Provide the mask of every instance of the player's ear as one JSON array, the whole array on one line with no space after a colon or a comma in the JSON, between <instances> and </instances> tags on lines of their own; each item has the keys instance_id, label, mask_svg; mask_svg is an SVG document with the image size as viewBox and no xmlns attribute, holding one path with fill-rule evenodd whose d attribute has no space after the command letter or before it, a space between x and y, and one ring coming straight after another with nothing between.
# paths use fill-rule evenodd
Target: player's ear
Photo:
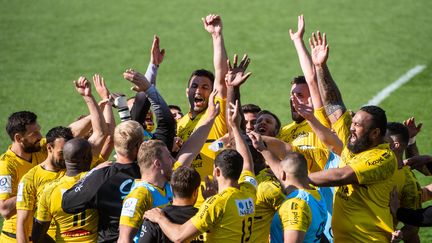
<instances>
[{"instance_id":1,"label":"player's ear","mask_svg":"<svg viewBox=\"0 0 432 243\"><path fill-rule=\"evenodd\" d=\"M53 152L54 146L49 143L47 143L46 146L49 153Z\"/></svg>"},{"instance_id":2,"label":"player's ear","mask_svg":"<svg viewBox=\"0 0 432 243\"><path fill-rule=\"evenodd\" d=\"M20 133L15 133L14 136L14 141L19 143L20 142L22 141L23 137Z\"/></svg>"},{"instance_id":3,"label":"player's ear","mask_svg":"<svg viewBox=\"0 0 432 243\"><path fill-rule=\"evenodd\" d=\"M189 97L188 92L189 94L189 88L186 88L185 92L187 99Z\"/></svg>"},{"instance_id":4,"label":"player's ear","mask_svg":"<svg viewBox=\"0 0 432 243\"><path fill-rule=\"evenodd\" d=\"M281 175L280 178L283 182L284 181L287 179L287 175L286 175L285 171L281 171Z\"/></svg>"},{"instance_id":5,"label":"player's ear","mask_svg":"<svg viewBox=\"0 0 432 243\"><path fill-rule=\"evenodd\" d=\"M161 164L159 160L157 159L156 158L153 162L153 164L156 168L160 168L161 166Z\"/></svg>"}]
</instances>

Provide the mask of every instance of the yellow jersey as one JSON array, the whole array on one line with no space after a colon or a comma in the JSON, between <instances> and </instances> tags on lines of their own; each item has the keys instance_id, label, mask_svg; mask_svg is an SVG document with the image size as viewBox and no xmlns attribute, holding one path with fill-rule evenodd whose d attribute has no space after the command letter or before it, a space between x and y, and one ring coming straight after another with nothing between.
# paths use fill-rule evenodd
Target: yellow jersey
<instances>
[{"instance_id":1,"label":"yellow jersey","mask_svg":"<svg viewBox=\"0 0 432 243\"><path fill-rule=\"evenodd\" d=\"M56 231L55 242L79 242L88 243L97 241L98 223L98 214L96 209L88 209L77 214L68 214L63 211L61 206L63 193L70 188L77 182L78 182L83 175L83 172L73 177L64 176L58 180L53 182L46 186L40 197L35 217L38 221L47 222L54 221L56 226Z\"/></svg>"},{"instance_id":2,"label":"yellow jersey","mask_svg":"<svg viewBox=\"0 0 432 243\"><path fill-rule=\"evenodd\" d=\"M292 151L295 152L302 154L305 158L307 162L307 165L308 173L311 173L320 171L324 170L325 167L327 162L330 155L330 151L326 148L310 146L292 146Z\"/></svg>"},{"instance_id":3,"label":"yellow jersey","mask_svg":"<svg viewBox=\"0 0 432 243\"><path fill-rule=\"evenodd\" d=\"M206 240L209 242L222 242L226 243L233 242L248 242L251 238L253 227L253 223L255 212L255 208L256 188L257 184L253 172L247 171L243 171L239 179L239 189L232 187L227 188L223 191L207 199L201 206L197 214L190 219L192 224L202 233L208 232Z\"/></svg>"},{"instance_id":4,"label":"yellow jersey","mask_svg":"<svg viewBox=\"0 0 432 243\"><path fill-rule=\"evenodd\" d=\"M323 236L324 232L325 224L327 220L327 213L325 201L317 190L311 189L295 189L286 196L286 201L282 204L274 218L271 227L271 243L284 242L284 231L302 231L306 233L302 242L319 242Z\"/></svg>"},{"instance_id":5,"label":"yellow jersey","mask_svg":"<svg viewBox=\"0 0 432 243\"><path fill-rule=\"evenodd\" d=\"M207 139L200 152L195 159L191 162L191 167L196 169L196 171L200 174L202 181L201 185L205 186L204 177L212 175L213 171L213 166L217 153L209 149L209 145L216 140L224 136L228 132L226 122L226 100L216 96L215 101L220 103L220 113L216 118L207 138ZM204 121L204 118L208 116L207 110L199 114L193 119L191 117L191 112L181 118L177 123L177 137L180 137L184 142L188 140L190 136L200 125L200 121ZM199 193L196 205L198 207L204 200L201 193L201 187L199 187Z\"/></svg>"},{"instance_id":6,"label":"yellow jersey","mask_svg":"<svg viewBox=\"0 0 432 243\"><path fill-rule=\"evenodd\" d=\"M0 156L0 200L5 200L17 196L18 189L18 185L23 176L32 168L45 160L47 156L46 141L44 137L40 142L41 150L37 152L31 154L31 161L27 161L23 159L10 150L10 146L5 153ZM16 232L16 214L10 218L4 221L2 231L6 232L15 236ZM12 239L2 233L0 239L1 242L6 241Z\"/></svg>"},{"instance_id":7,"label":"yellow jersey","mask_svg":"<svg viewBox=\"0 0 432 243\"><path fill-rule=\"evenodd\" d=\"M140 229L143 222L144 216L145 211L155 207L163 208L171 203L173 197L170 186L167 182L164 188L160 188L149 183L146 184L149 186L139 185L139 184L144 182L140 180L135 180L135 184L129 194L124 198L120 218L120 225L125 225L134 228Z\"/></svg>"},{"instance_id":8,"label":"yellow jersey","mask_svg":"<svg viewBox=\"0 0 432 243\"><path fill-rule=\"evenodd\" d=\"M297 146L311 146L315 147L326 148L324 144L319 140L306 120L299 123L293 122L283 127L277 136L281 140L292 145ZM325 127L330 127L330 125L326 115L324 107L322 107L314 111L315 116Z\"/></svg>"},{"instance_id":9,"label":"yellow jersey","mask_svg":"<svg viewBox=\"0 0 432 243\"><path fill-rule=\"evenodd\" d=\"M252 238L251 238L250 242L269 242L270 226L274 215L284 201L286 197L283 192L280 184L276 177L274 176L269 168L265 168L259 173L256 178L258 184L256 196L256 201L254 221Z\"/></svg>"},{"instance_id":10,"label":"yellow jersey","mask_svg":"<svg viewBox=\"0 0 432 243\"><path fill-rule=\"evenodd\" d=\"M28 171L23 177L20 182L18 186L16 209L21 210L33 211L35 212L38 200L45 187L48 183L57 179L63 176L65 172L63 169L57 172L45 170L41 165L37 165ZM55 235L55 225L53 221L47 234L54 239ZM30 221L28 232L31 233L32 225L32 221Z\"/></svg>"},{"instance_id":11,"label":"yellow jersey","mask_svg":"<svg viewBox=\"0 0 432 243\"><path fill-rule=\"evenodd\" d=\"M350 166L354 171L359 183L356 185L353 184L337 187L335 195L332 222L332 226L335 242L368 242L372 241L389 242L393 228L393 220L389 208L390 194L394 186L392 178L397 168L397 164L394 153L390 148L388 143L384 143L375 147L357 154L353 154L345 147L342 152L339 167Z\"/></svg>"},{"instance_id":12,"label":"yellow jersey","mask_svg":"<svg viewBox=\"0 0 432 243\"><path fill-rule=\"evenodd\" d=\"M332 125L332 128L333 130L342 142L344 147L347 145L348 139L350 135L350 128L352 120L352 118L349 112L347 111L345 111L343 115Z\"/></svg>"},{"instance_id":13,"label":"yellow jersey","mask_svg":"<svg viewBox=\"0 0 432 243\"><path fill-rule=\"evenodd\" d=\"M422 199L421 198L422 193L422 189L415 176L411 170L409 166L403 166L402 168L397 170L394 175L394 181L397 187L399 200L400 200L400 207L404 208L417 209L421 208Z\"/></svg>"}]
</instances>

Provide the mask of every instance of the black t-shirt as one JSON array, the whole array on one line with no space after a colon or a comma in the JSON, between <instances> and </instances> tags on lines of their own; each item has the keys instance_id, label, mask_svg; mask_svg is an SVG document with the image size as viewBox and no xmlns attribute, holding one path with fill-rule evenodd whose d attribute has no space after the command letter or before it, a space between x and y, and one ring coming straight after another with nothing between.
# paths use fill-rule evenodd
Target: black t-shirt
<instances>
[{"instance_id":1,"label":"black t-shirt","mask_svg":"<svg viewBox=\"0 0 432 243\"><path fill-rule=\"evenodd\" d=\"M88 174L70 189L63 194L62 205L63 210L67 213L74 214L81 212L89 208L97 209L99 214L98 242L116 242L119 236L119 222L123 200L129 193L134 180L141 177L139 168L136 163L123 164L115 163L115 164L95 170L91 170Z\"/></svg>"},{"instance_id":2,"label":"black t-shirt","mask_svg":"<svg viewBox=\"0 0 432 243\"><path fill-rule=\"evenodd\" d=\"M143 223L140 238L139 243L152 243L157 242L170 243L173 242L169 240L163 232L159 225L150 221L146 219ZM167 218L172 222L176 224L182 224L189 220L193 216L198 212L198 209L192 206L179 206L169 205L162 209ZM197 239L190 242L203 242Z\"/></svg>"}]
</instances>

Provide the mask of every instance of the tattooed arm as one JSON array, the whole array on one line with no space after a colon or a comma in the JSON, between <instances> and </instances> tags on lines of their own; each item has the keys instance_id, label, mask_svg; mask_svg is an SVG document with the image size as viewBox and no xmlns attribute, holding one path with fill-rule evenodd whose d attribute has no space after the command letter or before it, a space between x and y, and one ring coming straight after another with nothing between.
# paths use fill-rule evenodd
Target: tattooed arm
<instances>
[{"instance_id":1,"label":"tattooed arm","mask_svg":"<svg viewBox=\"0 0 432 243\"><path fill-rule=\"evenodd\" d=\"M338 88L331 75L326 63L328 57L329 51L325 33L322 37L320 32L312 33L312 39L309 40L312 52L312 60L314 64L316 72L318 83L319 90L328 117L331 123L333 124L343 115L346 110L346 108L343 102L341 94Z\"/></svg>"}]
</instances>

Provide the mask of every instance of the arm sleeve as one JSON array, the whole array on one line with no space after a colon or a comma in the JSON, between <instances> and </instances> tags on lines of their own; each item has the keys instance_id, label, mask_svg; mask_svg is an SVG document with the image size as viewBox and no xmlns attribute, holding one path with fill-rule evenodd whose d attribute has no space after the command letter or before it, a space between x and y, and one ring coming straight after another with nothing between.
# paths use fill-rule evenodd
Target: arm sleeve
<instances>
[{"instance_id":1,"label":"arm sleeve","mask_svg":"<svg viewBox=\"0 0 432 243\"><path fill-rule=\"evenodd\" d=\"M150 110L150 102L147 97L147 95L143 92L138 92L137 94L136 92L135 100L130 112L131 116L131 119L136 121L141 124L145 123L146 113L147 115L149 108Z\"/></svg>"},{"instance_id":2,"label":"arm sleeve","mask_svg":"<svg viewBox=\"0 0 432 243\"><path fill-rule=\"evenodd\" d=\"M173 145L174 139L176 132L176 123L167 104L159 93L153 85L144 93L146 93L151 104L156 117L157 126L156 130L154 134L154 138L163 141L166 145L169 151L171 151Z\"/></svg>"},{"instance_id":3,"label":"arm sleeve","mask_svg":"<svg viewBox=\"0 0 432 243\"><path fill-rule=\"evenodd\" d=\"M418 210L403 208L399 208L397 212L397 219L401 221L406 224L415 226L420 227L425 227L432 226L432 206L422 209L418 209Z\"/></svg>"},{"instance_id":4,"label":"arm sleeve","mask_svg":"<svg viewBox=\"0 0 432 243\"><path fill-rule=\"evenodd\" d=\"M148 67L145 74L146 79L153 85L156 86L156 80L158 68L157 66L151 63L149 63Z\"/></svg>"},{"instance_id":5,"label":"arm sleeve","mask_svg":"<svg viewBox=\"0 0 432 243\"><path fill-rule=\"evenodd\" d=\"M97 208L97 194L100 188L105 182L108 178L110 176L106 173L111 166L102 168L98 169L94 169L87 173L88 174L79 181L71 188L65 192L64 192L62 200L62 208L64 212L71 214L75 214L83 211L89 208Z\"/></svg>"},{"instance_id":6,"label":"arm sleeve","mask_svg":"<svg viewBox=\"0 0 432 243\"><path fill-rule=\"evenodd\" d=\"M287 230L293 230L307 232L308 229L312 221L312 214L309 205L304 200L297 198L288 199L288 200L283 204L279 210L279 214L284 231Z\"/></svg>"},{"instance_id":7,"label":"arm sleeve","mask_svg":"<svg viewBox=\"0 0 432 243\"><path fill-rule=\"evenodd\" d=\"M17 191L17 183L18 185L17 176L17 172L11 167L7 161L0 161L0 200L5 200L12 197L16 195Z\"/></svg>"}]
</instances>

